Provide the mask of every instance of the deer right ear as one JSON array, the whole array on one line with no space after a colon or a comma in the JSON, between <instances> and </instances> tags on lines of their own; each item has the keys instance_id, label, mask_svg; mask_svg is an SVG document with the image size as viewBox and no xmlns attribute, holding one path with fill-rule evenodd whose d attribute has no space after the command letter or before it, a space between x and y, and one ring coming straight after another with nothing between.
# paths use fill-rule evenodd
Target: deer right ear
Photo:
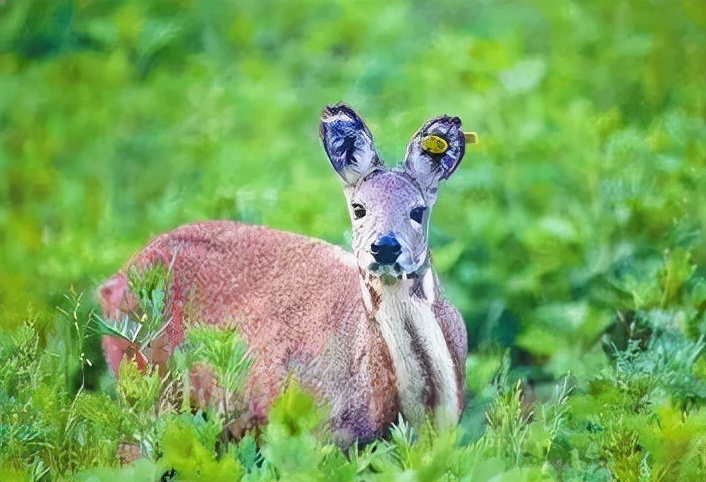
<instances>
[{"instance_id":1,"label":"deer right ear","mask_svg":"<svg viewBox=\"0 0 706 482\"><path fill-rule=\"evenodd\" d=\"M441 181L446 180L456 169L460 163L465 153L465 137L459 117L451 117L443 115L432 119L425 123L414 135L407 148L406 158L404 162L405 169L429 195L435 198L438 185Z\"/></svg>"},{"instance_id":2,"label":"deer right ear","mask_svg":"<svg viewBox=\"0 0 706 482\"><path fill-rule=\"evenodd\" d=\"M341 103L334 106L326 106L322 113L319 133L325 150L334 169L345 183L350 185L355 184L358 180L382 165L373 144L373 138L368 128L354 110L345 104Z\"/></svg>"}]
</instances>

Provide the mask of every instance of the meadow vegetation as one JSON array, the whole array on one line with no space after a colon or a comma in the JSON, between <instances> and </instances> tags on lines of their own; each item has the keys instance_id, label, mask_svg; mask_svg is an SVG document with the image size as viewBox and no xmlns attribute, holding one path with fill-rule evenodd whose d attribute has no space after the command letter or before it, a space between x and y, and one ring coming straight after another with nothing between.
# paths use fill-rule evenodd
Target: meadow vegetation
<instances>
[{"instance_id":1,"label":"meadow vegetation","mask_svg":"<svg viewBox=\"0 0 706 482\"><path fill-rule=\"evenodd\" d=\"M706 481L706 4L700 0L596 2L570 0L349 2L345 1L9 0L0 3L0 481L221 480ZM388 439L343 453L326 439L325 412L292 381L262 430L233 443L222 436L229 407L193 413L184 401L188 368L200 360L221 375L223 385L236 390L248 368L237 333L194 328L176 359L170 381L126 365L119 383L107 374L98 335L106 326L97 316L93 290L154 235L191 220L228 218L295 231L347 246L350 227L340 187L317 140L317 123L322 106L343 99L365 117L387 162L401 160L407 138L424 120L442 113L457 115L481 138L440 193L430 234L433 258L447 294L463 313L469 332L467 407L458 429L444 433L398 421ZM164 284L153 280L143 293L157 325ZM137 447L141 459L121 467L119 455Z\"/></svg>"}]
</instances>

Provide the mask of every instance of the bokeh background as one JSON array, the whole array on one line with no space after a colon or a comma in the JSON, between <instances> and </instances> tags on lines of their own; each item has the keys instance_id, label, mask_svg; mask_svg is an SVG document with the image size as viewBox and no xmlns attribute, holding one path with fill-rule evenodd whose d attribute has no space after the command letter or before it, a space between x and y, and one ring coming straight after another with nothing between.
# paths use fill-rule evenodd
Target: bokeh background
<instances>
[{"instance_id":1,"label":"bokeh background","mask_svg":"<svg viewBox=\"0 0 706 482\"><path fill-rule=\"evenodd\" d=\"M619 314L633 310L700 309L706 298L706 2L696 0L644 1L347 1L6 0L0 3L0 329L11 330L28 318L47 330L53 327L68 292L85 292L82 309L92 309L91 292L154 235L191 220L225 218L265 224L346 245L350 228L339 182L329 167L317 137L318 116L324 104L347 101L365 117L388 164L401 160L408 137L427 118L444 113L461 117L467 130L479 132L480 145L469 148L462 166L443 188L432 222L431 246L447 294L466 318L472 352L470 367L481 370L482 354L512 347L514 365L538 379L588 371L606 361L599 340ZM96 342L88 350L97 374L102 368ZM697 336L704 326L687 327Z\"/></svg>"}]
</instances>

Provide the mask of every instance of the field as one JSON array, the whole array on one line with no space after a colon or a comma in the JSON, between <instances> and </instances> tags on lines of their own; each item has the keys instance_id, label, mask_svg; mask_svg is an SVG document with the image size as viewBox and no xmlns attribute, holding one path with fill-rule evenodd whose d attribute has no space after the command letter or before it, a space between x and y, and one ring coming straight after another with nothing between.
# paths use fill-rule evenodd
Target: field
<instances>
[{"instance_id":1,"label":"field","mask_svg":"<svg viewBox=\"0 0 706 482\"><path fill-rule=\"evenodd\" d=\"M706 481L706 2L694 0L374 1L5 0L0 2L0 481L222 480L577 481ZM154 235L195 219L235 219L302 233L347 247L351 231L344 200L318 139L317 125L322 106L344 100L365 117L388 164L401 159L408 138L425 119L444 113L461 117L465 128L479 133L480 143L470 148L458 172L441 188L430 235L434 262L447 295L462 312L469 332L467 407L458 429L444 434L399 422L388 439L344 454L328 442L320 427L325 416L295 384L283 395L263 432L236 443L223 440L220 416L167 408L158 395L166 389L157 376L139 376L129 366L119 384L108 374L100 349L94 289ZM233 336L194 332L191 355L199 352L236 383L243 368L217 352L243 348ZM141 448L139 461L122 467L118 455L131 446Z\"/></svg>"}]
</instances>

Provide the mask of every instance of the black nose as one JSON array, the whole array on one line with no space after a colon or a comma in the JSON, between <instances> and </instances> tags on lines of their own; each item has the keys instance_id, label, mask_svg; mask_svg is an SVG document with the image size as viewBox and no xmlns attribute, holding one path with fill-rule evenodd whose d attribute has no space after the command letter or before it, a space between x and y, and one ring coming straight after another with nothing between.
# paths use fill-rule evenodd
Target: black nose
<instances>
[{"instance_id":1,"label":"black nose","mask_svg":"<svg viewBox=\"0 0 706 482\"><path fill-rule=\"evenodd\" d=\"M401 246L394 235L384 235L371 245L371 253L377 263L384 264L393 264L397 259L401 252Z\"/></svg>"}]
</instances>

